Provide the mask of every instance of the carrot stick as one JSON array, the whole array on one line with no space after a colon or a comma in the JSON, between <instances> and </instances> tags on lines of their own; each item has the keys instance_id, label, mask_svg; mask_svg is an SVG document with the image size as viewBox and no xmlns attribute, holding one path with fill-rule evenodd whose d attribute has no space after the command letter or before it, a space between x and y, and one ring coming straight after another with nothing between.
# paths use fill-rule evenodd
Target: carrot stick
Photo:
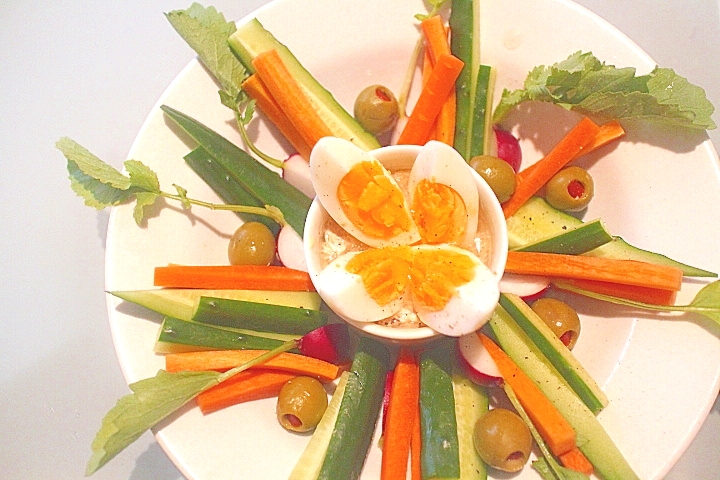
<instances>
[{"instance_id":1,"label":"carrot stick","mask_svg":"<svg viewBox=\"0 0 720 480\"><path fill-rule=\"evenodd\" d=\"M252 64L260 78L267 87L272 96L285 114L298 131L307 144L312 148L320 138L333 135L330 130L320 117L312 106L301 86L296 81L283 62L277 51L273 49L259 54L253 59Z\"/></svg>"},{"instance_id":2,"label":"carrot stick","mask_svg":"<svg viewBox=\"0 0 720 480\"><path fill-rule=\"evenodd\" d=\"M165 354L166 371L170 372L187 371L225 371L245 363L267 352L267 350L213 350ZM329 382L338 377L341 372L341 367L328 362L311 357L292 353L284 352L257 366L250 367L249 371L256 368L267 370L277 370L296 375L312 376L323 382Z\"/></svg>"},{"instance_id":3,"label":"carrot stick","mask_svg":"<svg viewBox=\"0 0 720 480\"><path fill-rule=\"evenodd\" d=\"M563 279L553 284L562 290L564 285L575 287L597 293L650 304L670 306L674 305L677 294L676 291L646 287L634 286L608 282L576 279Z\"/></svg>"},{"instance_id":4,"label":"carrot stick","mask_svg":"<svg viewBox=\"0 0 720 480\"><path fill-rule=\"evenodd\" d=\"M589 476L593 474L594 470L593 466L579 448L575 447L575 448L565 453L558 456L561 463L564 467L574 470Z\"/></svg>"},{"instance_id":5,"label":"carrot stick","mask_svg":"<svg viewBox=\"0 0 720 480\"><path fill-rule=\"evenodd\" d=\"M422 462L421 458L422 442L422 438L419 402L418 405L414 410L413 429L411 437L410 456L411 480L422 480Z\"/></svg>"},{"instance_id":6,"label":"carrot stick","mask_svg":"<svg viewBox=\"0 0 720 480\"><path fill-rule=\"evenodd\" d=\"M298 375L286 372L260 369L252 369L241 372L222 383L201 392L197 397L197 403L204 415L239 403L277 396L285 383Z\"/></svg>"},{"instance_id":7,"label":"carrot stick","mask_svg":"<svg viewBox=\"0 0 720 480\"><path fill-rule=\"evenodd\" d=\"M552 453L559 456L576 448L575 442L576 438L573 428L557 409L535 384L500 347L482 333L478 333L479 338L498 368L504 381L512 388L522 406L526 411L531 421L547 444Z\"/></svg>"},{"instance_id":8,"label":"carrot stick","mask_svg":"<svg viewBox=\"0 0 720 480\"><path fill-rule=\"evenodd\" d=\"M218 289L269 290L296 291L315 291L314 287L307 272L279 266L233 265L207 266L195 266L171 265L170 266L156 267L154 273L154 285L162 287L185 288Z\"/></svg>"},{"instance_id":9,"label":"carrot stick","mask_svg":"<svg viewBox=\"0 0 720 480\"><path fill-rule=\"evenodd\" d=\"M429 79L423 88L416 104L397 142L399 144L410 144L421 145L425 143L428 135L440 111L445 100L454 87L455 81L463 67L464 63L456 57L450 54L441 54L438 58Z\"/></svg>"},{"instance_id":10,"label":"carrot stick","mask_svg":"<svg viewBox=\"0 0 720 480\"><path fill-rule=\"evenodd\" d=\"M441 17L437 14L422 21L421 26L426 43L426 58L428 55L432 66L440 55L451 53L450 45L448 39L448 30L445 26ZM451 89L450 93L445 100L435 123L435 134L432 138L452 146L454 141L456 112L456 94L455 89Z\"/></svg>"},{"instance_id":11,"label":"carrot stick","mask_svg":"<svg viewBox=\"0 0 720 480\"><path fill-rule=\"evenodd\" d=\"M401 348L394 372L383 442L381 466L381 480L394 480L406 477L411 446L411 440L416 412L419 404L419 384L420 380L419 365L412 351L407 348Z\"/></svg>"},{"instance_id":12,"label":"carrot stick","mask_svg":"<svg viewBox=\"0 0 720 480\"><path fill-rule=\"evenodd\" d=\"M424 53L423 59L422 76L422 85L424 86L427 82L432 72L432 61L430 52L428 48L425 48ZM437 119L433 124L429 132L427 137L427 141L436 139L437 129Z\"/></svg>"},{"instance_id":13,"label":"carrot stick","mask_svg":"<svg viewBox=\"0 0 720 480\"><path fill-rule=\"evenodd\" d=\"M508 252L505 271L511 273L575 279L590 280L666 290L676 291L680 290L683 276L682 271L678 268L631 260L621 260L589 256L513 251Z\"/></svg>"},{"instance_id":14,"label":"carrot stick","mask_svg":"<svg viewBox=\"0 0 720 480\"><path fill-rule=\"evenodd\" d=\"M242 87L250 97L254 99L260 109L278 129L303 158L308 159L311 149L302 136L279 106L270 93L265 85L256 74L252 74L242 83Z\"/></svg>"},{"instance_id":15,"label":"carrot stick","mask_svg":"<svg viewBox=\"0 0 720 480\"><path fill-rule=\"evenodd\" d=\"M601 128L598 133L593 139L573 160L590 153L595 150L607 144L624 136L625 132L619 121L611 121L599 127ZM522 183L525 179L532 171L536 167L537 163L535 163L519 172L516 176L516 183Z\"/></svg>"},{"instance_id":16,"label":"carrot stick","mask_svg":"<svg viewBox=\"0 0 720 480\"><path fill-rule=\"evenodd\" d=\"M575 157L579 155L598 133L599 127L585 116L552 150L548 155L538 162L530 174L517 184L515 192L511 198L503 204L503 211L507 219L532 196L538 191L560 170Z\"/></svg>"}]
</instances>

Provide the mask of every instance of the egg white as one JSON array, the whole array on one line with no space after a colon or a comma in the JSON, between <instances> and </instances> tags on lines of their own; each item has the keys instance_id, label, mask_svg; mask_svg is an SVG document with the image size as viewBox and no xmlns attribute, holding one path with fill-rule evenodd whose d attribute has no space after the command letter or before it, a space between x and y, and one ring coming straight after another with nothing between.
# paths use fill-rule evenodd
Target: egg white
<instances>
[{"instance_id":1,"label":"egg white","mask_svg":"<svg viewBox=\"0 0 720 480\"><path fill-rule=\"evenodd\" d=\"M372 247L407 245L417 242L421 237L414 222L408 231L403 232L388 239L375 238L366 234L352 223L343 210L337 196L337 188L343 177L356 165L362 162L369 161L379 162L366 152L347 140L333 137L326 137L318 141L312 151L309 159L311 180L318 199L330 216L347 232L360 241ZM398 185L389 172L383 166L383 171L393 184ZM407 215L411 218L409 206L406 200L405 207Z\"/></svg>"},{"instance_id":2,"label":"egg white","mask_svg":"<svg viewBox=\"0 0 720 480\"><path fill-rule=\"evenodd\" d=\"M455 190L465 204L467 218L466 229L463 238L458 240L458 244L465 246L471 245L477 233L479 209L479 196L477 184L471 168L464 159L455 149L444 143L436 141L429 141L420 151L414 163L410 173L408 187L411 206L414 199L414 193L418 184L423 180L446 185Z\"/></svg>"},{"instance_id":3,"label":"egg white","mask_svg":"<svg viewBox=\"0 0 720 480\"><path fill-rule=\"evenodd\" d=\"M386 305L379 305L369 294L365 288L361 276L350 272L346 270L347 263L359 252L350 252L339 257L325 267L319 274L315 282L316 290L332 310L344 319L357 322L374 322L396 315L403 307L403 300L402 296Z\"/></svg>"}]
</instances>

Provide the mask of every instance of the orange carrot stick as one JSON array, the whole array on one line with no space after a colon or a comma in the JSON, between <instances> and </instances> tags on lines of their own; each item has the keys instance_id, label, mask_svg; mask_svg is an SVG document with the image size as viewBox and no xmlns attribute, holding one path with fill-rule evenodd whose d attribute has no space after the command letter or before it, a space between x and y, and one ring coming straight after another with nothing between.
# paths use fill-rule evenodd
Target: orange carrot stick
<instances>
[{"instance_id":1,"label":"orange carrot stick","mask_svg":"<svg viewBox=\"0 0 720 480\"><path fill-rule=\"evenodd\" d=\"M420 380L419 365L412 351L407 348L401 348L397 364L395 368L388 406L387 417L383 441L381 467L381 480L406 479L415 414L419 404L419 384Z\"/></svg>"},{"instance_id":2,"label":"orange carrot stick","mask_svg":"<svg viewBox=\"0 0 720 480\"><path fill-rule=\"evenodd\" d=\"M463 67L464 63L456 57L450 54L442 54L438 58L429 79L423 88L416 104L398 140L397 144L411 144L420 145L424 144L445 100L454 87L455 81Z\"/></svg>"},{"instance_id":3,"label":"orange carrot stick","mask_svg":"<svg viewBox=\"0 0 720 480\"><path fill-rule=\"evenodd\" d=\"M292 76L276 50L269 50L259 54L253 59L252 64L260 78L267 87L272 96L309 146L313 147L320 138L333 135L330 130L317 113L311 104L302 88Z\"/></svg>"},{"instance_id":4,"label":"orange carrot stick","mask_svg":"<svg viewBox=\"0 0 720 480\"><path fill-rule=\"evenodd\" d=\"M213 350L165 354L166 369L168 372L189 371L226 371L232 368L243 364L267 352L267 350ZM323 382L329 382L338 377L341 372L341 367L331 363L311 357L293 353L283 352L257 366L250 367L249 371L258 368L269 370L277 370L296 375L312 376Z\"/></svg>"},{"instance_id":5,"label":"orange carrot stick","mask_svg":"<svg viewBox=\"0 0 720 480\"><path fill-rule=\"evenodd\" d=\"M249 96L255 100L259 108L280 131L283 135L303 158L308 159L311 149L302 136L279 106L270 93L267 88L257 75L253 74L248 77L242 84L243 90L245 90Z\"/></svg>"},{"instance_id":6,"label":"orange carrot stick","mask_svg":"<svg viewBox=\"0 0 720 480\"><path fill-rule=\"evenodd\" d=\"M584 117L552 150L548 155L538 162L531 172L517 186L515 192L511 198L502 205L506 219L510 216L532 196L538 191L561 169L574 158L579 155L598 133L599 127L588 118Z\"/></svg>"},{"instance_id":7,"label":"orange carrot stick","mask_svg":"<svg viewBox=\"0 0 720 480\"><path fill-rule=\"evenodd\" d=\"M563 279L552 283L559 288L563 290L563 285L567 285L571 287L575 287L593 292L616 297L650 304L670 306L674 305L677 295L677 291L636 286L608 282L576 279Z\"/></svg>"},{"instance_id":8,"label":"orange carrot stick","mask_svg":"<svg viewBox=\"0 0 720 480\"><path fill-rule=\"evenodd\" d=\"M440 55L451 53L450 45L448 39L448 30L445 26L441 17L437 14L422 21L421 26L426 43L426 56L428 56L432 66ZM452 146L454 141L456 112L456 94L455 89L451 89L450 93L445 100L435 123L435 133L432 138Z\"/></svg>"},{"instance_id":9,"label":"orange carrot stick","mask_svg":"<svg viewBox=\"0 0 720 480\"><path fill-rule=\"evenodd\" d=\"M593 139L580 153L574 160L595 150L613 141L623 137L625 133L624 129L618 121L611 121L599 127L600 128L598 133ZM519 172L516 176L517 183L523 182L527 176L531 173L538 163L535 163Z\"/></svg>"},{"instance_id":10,"label":"orange carrot stick","mask_svg":"<svg viewBox=\"0 0 720 480\"><path fill-rule=\"evenodd\" d=\"M591 280L667 290L676 291L680 290L683 276L682 272L679 268L631 260L620 260L598 257L545 253L509 251L505 271L511 273L534 275L541 275L554 278Z\"/></svg>"},{"instance_id":11,"label":"orange carrot stick","mask_svg":"<svg viewBox=\"0 0 720 480\"><path fill-rule=\"evenodd\" d=\"M419 402L417 406L414 410L413 429L411 437L410 458L411 480L422 480L422 462L421 458L422 444L422 438Z\"/></svg>"},{"instance_id":12,"label":"orange carrot stick","mask_svg":"<svg viewBox=\"0 0 720 480\"><path fill-rule=\"evenodd\" d=\"M497 366L505 382L511 387L528 416L554 455L560 455L573 450L576 446L575 442L576 438L573 428L536 385L499 346L482 333L478 333L479 338Z\"/></svg>"},{"instance_id":13,"label":"orange carrot stick","mask_svg":"<svg viewBox=\"0 0 720 480\"><path fill-rule=\"evenodd\" d=\"M422 77L421 81L423 86L426 84L432 72L432 61L430 52L428 48L425 48L424 51L422 71ZM434 140L436 139L437 127L437 119L433 124L429 132L427 137L427 141Z\"/></svg>"},{"instance_id":14,"label":"orange carrot stick","mask_svg":"<svg viewBox=\"0 0 720 480\"><path fill-rule=\"evenodd\" d=\"M562 465L567 468L574 470L589 476L593 474L594 470L593 466L580 449L576 447L568 452L560 455L558 457Z\"/></svg>"},{"instance_id":15,"label":"orange carrot stick","mask_svg":"<svg viewBox=\"0 0 720 480\"><path fill-rule=\"evenodd\" d=\"M200 393L197 397L197 403L204 415L239 403L277 396L285 383L298 375L286 372L261 369L251 369L239 373L222 383L212 387Z\"/></svg>"},{"instance_id":16,"label":"orange carrot stick","mask_svg":"<svg viewBox=\"0 0 720 480\"><path fill-rule=\"evenodd\" d=\"M171 265L170 266L156 267L154 273L154 285L162 287L185 288L218 289L271 290L296 291L315 291L314 287L307 272L279 266L233 265L207 266L195 266Z\"/></svg>"}]
</instances>

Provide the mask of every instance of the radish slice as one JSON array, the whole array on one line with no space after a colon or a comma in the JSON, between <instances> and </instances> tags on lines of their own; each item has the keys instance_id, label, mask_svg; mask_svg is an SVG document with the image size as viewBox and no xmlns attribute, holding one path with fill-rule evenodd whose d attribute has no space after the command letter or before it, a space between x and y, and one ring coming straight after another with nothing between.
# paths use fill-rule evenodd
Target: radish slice
<instances>
[{"instance_id":1,"label":"radish slice","mask_svg":"<svg viewBox=\"0 0 720 480\"><path fill-rule=\"evenodd\" d=\"M311 180L309 166L308 162L300 155L296 153L289 156L285 161L283 165L283 179L289 183L309 197L314 198L316 194Z\"/></svg>"},{"instance_id":2,"label":"radish slice","mask_svg":"<svg viewBox=\"0 0 720 480\"><path fill-rule=\"evenodd\" d=\"M497 385L502 382L502 376L494 361L481 342L476 332L458 338L458 346L461 362L469 378L474 382L483 386L492 386Z\"/></svg>"},{"instance_id":3,"label":"radish slice","mask_svg":"<svg viewBox=\"0 0 720 480\"><path fill-rule=\"evenodd\" d=\"M278 235L277 242L277 250L278 256L283 265L290 268L307 272L308 268L304 254L303 239L291 226L285 224L281 229Z\"/></svg>"},{"instance_id":4,"label":"radish slice","mask_svg":"<svg viewBox=\"0 0 720 480\"><path fill-rule=\"evenodd\" d=\"M531 275L522 275L518 274L504 273L499 283L501 293L509 293L517 295L524 299L531 298L543 293L550 286L550 280L546 277Z\"/></svg>"},{"instance_id":5,"label":"radish slice","mask_svg":"<svg viewBox=\"0 0 720 480\"><path fill-rule=\"evenodd\" d=\"M335 364L338 364L349 361L348 353L350 342L349 333L347 327L344 323L329 323L306 334L302 338L298 340L298 348L302 354Z\"/></svg>"},{"instance_id":6,"label":"radish slice","mask_svg":"<svg viewBox=\"0 0 720 480\"><path fill-rule=\"evenodd\" d=\"M497 143L497 157L502 159L509 163L517 174L519 170L522 162L522 153L520 145L518 141L510 132L494 127L494 130Z\"/></svg>"}]
</instances>

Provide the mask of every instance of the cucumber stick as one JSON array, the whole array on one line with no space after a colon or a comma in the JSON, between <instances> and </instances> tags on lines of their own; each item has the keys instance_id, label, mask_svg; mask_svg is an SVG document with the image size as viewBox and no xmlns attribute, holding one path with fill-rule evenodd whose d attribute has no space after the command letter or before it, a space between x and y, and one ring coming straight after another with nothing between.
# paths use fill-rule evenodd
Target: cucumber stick
<instances>
[{"instance_id":1,"label":"cucumber stick","mask_svg":"<svg viewBox=\"0 0 720 480\"><path fill-rule=\"evenodd\" d=\"M500 305L494 313L489 324L500 345L525 373L531 377L543 392L575 429L577 436L577 445L593 465L598 476L606 480L632 480L638 477L593 413L586 406L547 359L507 312Z\"/></svg>"},{"instance_id":2,"label":"cucumber stick","mask_svg":"<svg viewBox=\"0 0 720 480\"><path fill-rule=\"evenodd\" d=\"M582 224L576 227L563 232L514 249L518 251L566 254L575 255L585 253L611 241L612 237L605 229L601 221L598 219L593 221Z\"/></svg>"},{"instance_id":3,"label":"cucumber stick","mask_svg":"<svg viewBox=\"0 0 720 480\"><path fill-rule=\"evenodd\" d=\"M555 209L551 206L541 197L531 197L514 215L507 219L508 241L510 249L515 249L573 229L583 225L582 221L570 215ZM680 268L685 276L694 277L718 277L715 273L681 263L663 255L638 248L629 244L620 237L614 236L611 241L599 247L584 253L585 255L616 259L634 260Z\"/></svg>"},{"instance_id":4,"label":"cucumber stick","mask_svg":"<svg viewBox=\"0 0 720 480\"><path fill-rule=\"evenodd\" d=\"M485 480L487 476L487 468L478 454L474 444L474 426L478 419L489 409L489 398L478 385L471 381L456 368L452 375L452 379L458 434L460 473L460 478L464 480Z\"/></svg>"},{"instance_id":5,"label":"cucumber stick","mask_svg":"<svg viewBox=\"0 0 720 480\"><path fill-rule=\"evenodd\" d=\"M374 136L366 131L306 69L301 64L291 51L274 37L257 19L253 18L239 27L228 39L229 44L249 73L255 72L251 61L259 54L272 49L277 51L285 65L303 90L314 109L330 130L334 136L348 140L367 151L380 148L380 144Z\"/></svg>"},{"instance_id":6,"label":"cucumber stick","mask_svg":"<svg viewBox=\"0 0 720 480\"><path fill-rule=\"evenodd\" d=\"M287 480L316 480L325 457L330 442L334 432L334 428L336 423L345 389L350 373L345 370L341 376L330 401L320 421L316 427L306 447Z\"/></svg>"},{"instance_id":7,"label":"cucumber stick","mask_svg":"<svg viewBox=\"0 0 720 480\"><path fill-rule=\"evenodd\" d=\"M210 297L200 297L195 311L191 320L196 322L218 326L251 330L262 332L303 335L327 323L327 314L316 310L274 305L269 304Z\"/></svg>"},{"instance_id":8,"label":"cucumber stick","mask_svg":"<svg viewBox=\"0 0 720 480\"><path fill-rule=\"evenodd\" d=\"M452 365L446 348L439 346L422 353L420 357L420 408L422 444L421 451L421 459L423 479L459 479L461 472L457 422L452 377Z\"/></svg>"},{"instance_id":9,"label":"cucumber stick","mask_svg":"<svg viewBox=\"0 0 720 480\"><path fill-rule=\"evenodd\" d=\"M299 235L303 235L305 220L312 200L300 191L282 179L276 172L272 171L234 144L196 120L166 105L162 105L161 110L200 145L215 161L223 167L229 177L264 205L270 205L279 209L283 214L287 222Z\"/></svg>"},{"instance_id":10,"label":"cucumber stick","mask_svg":"<svg viewBox=\"0 0 720 480\"><path fill-rule=\"evenodd\" d=\"M298 338L291 336L284 339L266 336L257 332L250 332L233 329L220 328L193 322L166 317L161 326L156 343L155 351L159 353L167 353L181 351L211 349L264 349L271 350L281 345L287 339Z\"/></svg>"},{"instance_id":11,"label":"cucumber stick","mask_svg":"<svg viewBox=\"0 0 720 480\"><path fill-rule=\"evenodd\" d=\"M456 111L456 129L453 147L468 161L474 156L491 153L491 146L494 140L492 126L492 106L495 81L495 69L486 65L481 65L480 52L480 0L454 0L449 20L450 29L453 33L451 40L451 52L465 63L456 83L457 106Z\"/></svg>"},{"instance_id":12,"label":"cucumber stick","mask_svg":"<svg viewBox=\"0 0 720 480\"><path fill-rule=\"evenodd\" d=\"M255 290L219 290L166 288L164 289L134 290L128 291L112 291L108 293L124 300L152 310L162 315L188 321L192 319L201 297L227 298L231 299L309 309L319 310L321 302L319 295L315 292L273 291Z\"/></svg>"},{"instance_id":13,"label":"cucumber stick","mask_svg":"<svg viewBox=\"0 0 720 480\"><path fill-rule=\"evenodd\" d=\"M318 480L351 480L359 478L372 441L383 398L385 376L389 366L389 358L386 346L363 336L358 342L358 346L354 356L347 384L340 407L333 434L327 449L324 462L318 475Z\"/></svg>"},{"instance_id":14,"label":"cucumber stick","mask_svg":"<svg viewBox=\"0 0 720 480\"><path fill-rule=\"evenodd\" d=\"M609 403L607 397L597 384L572 353L557 337L543 321L519 296L508 294L501 294L499 303L552 364L591 411L596 414Z\"/></svg>"}]
</instances>

